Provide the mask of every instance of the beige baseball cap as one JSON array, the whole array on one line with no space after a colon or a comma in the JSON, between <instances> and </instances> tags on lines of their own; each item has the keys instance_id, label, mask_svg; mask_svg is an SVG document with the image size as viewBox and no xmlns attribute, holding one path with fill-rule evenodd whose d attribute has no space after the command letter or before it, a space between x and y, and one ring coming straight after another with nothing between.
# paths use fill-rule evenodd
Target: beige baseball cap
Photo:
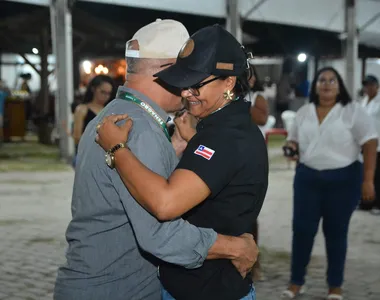
<instances>
[{"instance_id":1,"label":"beige baseball cap","mask_svg":"<svg viewBox=\"0 0 380 300\"><path fill-rule=\"evenodd\" d=\"M167 59L176 58L181 48L189 38L189 33L183 24L177 21L169 19L162 20L158 18L156 21L145 26L140 29L134 34L133 38L126 43L125 57L146 58Z\"/></svg>"}]
</instances>

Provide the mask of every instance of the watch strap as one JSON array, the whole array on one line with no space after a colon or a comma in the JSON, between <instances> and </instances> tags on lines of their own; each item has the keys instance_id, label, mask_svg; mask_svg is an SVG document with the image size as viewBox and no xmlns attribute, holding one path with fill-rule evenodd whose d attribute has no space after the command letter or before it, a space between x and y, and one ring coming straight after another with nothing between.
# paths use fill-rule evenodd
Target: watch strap
<instances>
[{"instance_id":1,"label":"watch strap","mask_svg":"<svg viewBox=\"0 0 380 300\"><path fill-rule=\"evenodd\" d=\"M122 148L128 148L125 143L119 143L117 144L108 151L108 153L112 155L118 150Z\"/></svg>"}]
</instances>

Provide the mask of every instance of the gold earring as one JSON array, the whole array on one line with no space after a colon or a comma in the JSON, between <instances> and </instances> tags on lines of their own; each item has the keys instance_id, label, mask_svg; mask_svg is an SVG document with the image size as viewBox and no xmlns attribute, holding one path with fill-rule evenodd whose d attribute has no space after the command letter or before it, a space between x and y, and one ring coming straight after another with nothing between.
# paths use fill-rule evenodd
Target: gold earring
<instances>
[{"instance_id":1,"label":"gold earring","mask_svg":"<svg viewBox=\"0 0 380 300\"><path fill-rule=\"evenodd\" d=\"M223 93L223 96L225 100L232 100L233 98L234 93L233 93L229 90L227 90L227 91Z\"/></svg>"}]
</instances>

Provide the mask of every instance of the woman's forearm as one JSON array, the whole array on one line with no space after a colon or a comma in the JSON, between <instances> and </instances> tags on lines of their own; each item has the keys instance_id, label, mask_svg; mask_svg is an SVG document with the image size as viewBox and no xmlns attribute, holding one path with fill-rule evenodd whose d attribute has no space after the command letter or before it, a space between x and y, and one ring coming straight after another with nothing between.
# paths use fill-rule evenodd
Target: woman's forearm
<instances>
[{"instance_id":1,"label":"woman's forearm","mask_svg":"<svg viewBox=\"0 0 380 300\"><path fill-rule=\"evenodd\" d=\"M254 123L259 126L264 126L266 123L268 119L268 116L266 112L257 108L252 108L251 111L251 118Z\"/></svg>"},{"instance_id":2,"label":"woman's forearm","mask_svg":"<svg viewBox=\"0 0 380 300\"><path fill-rule=\"evenodd\" d=\"M254 123L260 126L264 126L267 122L269 114L269 109L268 104L265 98L260 95L258 95L255 102L255 105L251 107L251 117Z\"/></svg>"},{"instance_id":3,"label":"woman's forearm","mask_svg":"<svg viewBox=\"0 0 380 300\"><path fill-rule=\"evenodd\" d=\"M363 154L363 166L364 170L363 175L363 182L368 181L373 182L376 167L377 151L377 143L378 143L376 139L373 139L368 141L362 146Z\"/></svg>"},{"instance_id":4,"label":"woman's forearm","mask_svg":"<svg viewBox=\"0 0 380 300\"><path fill-rule=\"evenodd\" d=\"M74 141L74 144L77 145L78 145L82 134L81 134L83 126L81 125L83 124L74 124L74 128L72 136Z\"/></svg>"}]
</instances>

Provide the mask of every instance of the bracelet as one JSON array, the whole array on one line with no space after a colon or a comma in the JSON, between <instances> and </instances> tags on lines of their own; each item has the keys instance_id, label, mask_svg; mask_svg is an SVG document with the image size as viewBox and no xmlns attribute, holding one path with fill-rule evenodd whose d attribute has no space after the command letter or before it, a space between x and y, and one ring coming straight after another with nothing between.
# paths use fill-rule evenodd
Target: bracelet
<instances>
[{"instance_id":1,"label":"bracelet","mask_svg":"<svg viewBox=\"0 0 380 300\"><path fill-rule=\"evenodd\" d=\"M129 145L128 147L127 143L119 143L117 144L108 151L108 153L113 154L118 150L122 148L128 148L126 149L130 150Z\"/></svg>"}]
</instances>

